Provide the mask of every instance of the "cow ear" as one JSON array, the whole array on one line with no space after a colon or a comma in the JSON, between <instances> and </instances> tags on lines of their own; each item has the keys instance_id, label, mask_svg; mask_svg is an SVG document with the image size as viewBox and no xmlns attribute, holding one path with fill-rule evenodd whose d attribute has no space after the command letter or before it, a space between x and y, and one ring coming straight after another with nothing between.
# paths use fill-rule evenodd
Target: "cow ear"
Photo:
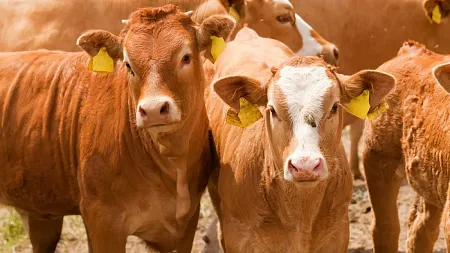
<instances>
[{"instance_id":1,"label":"cow ear","mask_svg":"<svg viewBox=\"0 0 450 253\"><path fill-rule=\"evenodd\" d=\"M395 86L396 81L395 77L387 73L379 71L373 70L363 70L351 76L339 75L338 76L341 82L341 101L344 105L349 103L351 99L355 98L361 95L365 90L369 90L369 100L370 108L374 108L378 106Z\"/></svg>"},{"instance_id":2,"label":"cow ear","mask_svg":"<svg viewBox=\"0 0 450 253\"><path fill-rule=\"evenodd\" d=\"M213 36L224 39L224 41L228 41L229 37L234 29L236 24L234 19L226 15L213 15L204 20L197 31L197 39L200 51L205 51L205 58L212 59L211 50L212 41L211 37Z\"/></svg>"},{"instance_id":3,"label":"cow ear","mask_svg":"<svg viewBox=\"0 0 450 253\"><path fill-rule=\"evenodd\" d=\"M227 11L229 14L230 12L230 7L232 7L232 6L239 16L239 19L243 19L245 17L246 11L245 0L220 0L220 2L224 7Z\"/></svg>"},{"instance_id":4,"label":"cow ear","mask_svg":"<svg viewBox=\"0 0 450 253\"><path fill-rule=\"evenodd\" d=\"M267 99L266 88L261 85L259 81L249 77L243 76L228 76L217 80L212 83L214 90L224 102L234 109L237 112L239 112L240 106L240 98L243 97L248 101L253 104L264 106L267 104Z\"/></svg>"},{"instance_id":5,"label":"cow ear","mask_svg":"<svg viewBox=\"0 0 450 253\"><path fill-rule=\"evenodd\" d=\"M96 56L101 48L104 46L108 54L114 61L116 61L123 58L122 46L121 39L117 36L107 31L99 30L90 30L83 33L77 40L77 45L81 48L88 54L92 57Z\"/></svg>"},{"instance_id":6,"label":"cow ear","mask_svg":"<svg viewBox=\"0 0 450 253\"><path fill-rule=\"evenodd\" d=\"M450 92L450 63L444 63L433 68L433 75L436 80L437 80L438 84L442 86L449 94Z\"/></svg>"}]
</instances>

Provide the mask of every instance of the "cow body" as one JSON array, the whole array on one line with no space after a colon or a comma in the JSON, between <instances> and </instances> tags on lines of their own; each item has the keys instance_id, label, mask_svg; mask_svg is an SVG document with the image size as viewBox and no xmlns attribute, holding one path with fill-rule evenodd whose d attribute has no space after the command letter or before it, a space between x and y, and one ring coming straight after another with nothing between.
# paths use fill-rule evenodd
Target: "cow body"
<instances>
[{"instance_id":1,"label":"cow body","mask_svg":"<svg viewBox=\"0 0 450 253\"><path fill-rule=\"evenodd\" d=\"M211 33L226 39L234 27L234 21L227 17L215 16L198 25L174 6L170 5L159 8L141 9L131 14L120 37L105 31L91 30L79 37L77 43L86 52L37 51L10 53L2 53L0 73L0 145L0 177L0 202L17 208L22 215L26 216L34 252L53 252L59 239L63 215L81 214L86 225L93 252L124 252L127 235L135 235L145 240L150 247L163 252L171 251L190 252L198 218L200 198L209 176L209 143L207 138L208 122L203 99L204 77L200 52L211 45ZM87 68L89 60L99 52L101 46L115 62L115 72L103 74L93 72ZM167 43L166 35L174 39L171 43ZM164 34L154 33L163 28ZM161 50L144 50L153 47Z\"/></svg>"},{"instance_id":2,"label":"cow body","mask_svg":"<svg viewBox=\"0 0 450 253\"><path fill-rule=\"evenodd\" d=\"M310 122L298 127L286 118L288 114L281 109L285 104L317 100L282 98L277 92L278 87L273 80L280 80L280 86L290 90L287 94L298 94L302 88L294 78L301 74L292 75L286 79L273 72L283 73L283 68L296 71L295 65L283 65L299 62L308 66L322 66L319 59L292 59L293 53L284 45L276 41L262 38L250 29L242 29L233 42L229 43L215 64L215 73L211 87L206 93L208 114L218 157L217 166L209 185L209 191L219 216L222 234L222 245L227 252L242 252L252 250L251 252L345 252L348 244L348 205L351 197L352 185L351 174L348 170L343 146L340 140L340 129L333 129L342 127L342 113L335 103L329 117L326 110L319 124L327 127L318 130L324 139L320 138L320 151L311 143L316 125ZM252 103L256 103L262 112L267 105L264 118L244 129L225 123L228 109L239 96L243 96ZM329 100L324 100L321 106L328 109L339 92L333 88L325 92L320 85L327 86L317 79L306 83L318 86L310 95L324 92L324 96L330 96ZM306 164L318 162L312 175L301 169L302 163L295 159L303 154L307 155L301 160ZM297 112L316 112L315 117L324 109L315 108L313 104L303 104L304 110L289 112L291 116ZM251 90L245 82L250 77L258 83ZM281 149L287 142L292 150L298 142L304 143L293 151ZM291 90L290 82L299 85L298 90ZM291 125L295 130L295 138L289 134ZM269 131L267 126L271 120L267 117L272 117L273 125ZM280 130L280 122L289 125ZM302 73L302 64L297 70ZM281 121L274 115L280 115ZM322 144L325 139L329 144ZM310 158L316 156L325 158ZM323 152L323 156L316 152Z\"/></svg>"},{"instance_id":3,"label":"cow body","mask_svg":"<svg viewBox=\"0 0 450 253\"><path fill-rule=\"evenodd\" d=\"M102 29L110 31L115 34L119 33L122 27L120 20L125 19L130 13L138 8L149 6L155 7L170 3L175 4L185 11L194 10L193 19L199 23L213 14L228 14L230 6L234 6L236 13L240 15L238 31L245 24L253 28L264 36L276 39L285 43L300 55L323 55L327 62L336 65L340 54L334 45L323 38L308 25L299 15L295 13L292 4L288 1L281 0L261 1L227 0L173 0L169 1L157 0L146 1L142 0L127 1L123 0L88 1L72 0L64 2L52 0L40 0L36 1L0 1L0 12L5 13L0 19L1 34L0 41L0 51L14 51L42 49L73 51L80 50L75 43L77 36L87 29Z\"/></svg>"},{"instance_id":4,"label":"cow body","mask_svg":"<svg viewBox=\"0 0 450 253\"><path fill-rule=\"evenodd\" d=\"M387 98L390 109L380 117L370 122L366 122L366 129L363 159L367 182L375 218L373 233L375 252L397 252L400 227L396 202L401 181L406 177L408 181L418 194L414 208L410 215L408 223L409 228L407 246L408 252L432 252L439 233L439 226L441 218L448 219L448 188L449 180L448 175L450 166L448 145L449 139L447 125L449 110L448 100L449 96L436 82L432 74L432 69L441 62L450 61L450 57L437 54L427 50L424 46L414 42L408 42L403 45L399 52L397 57L383 64L379 69L394 74L398 82L396 88ZM446 222L446 237L449 244L448 226Z\"/></svg>"}]
</instances>

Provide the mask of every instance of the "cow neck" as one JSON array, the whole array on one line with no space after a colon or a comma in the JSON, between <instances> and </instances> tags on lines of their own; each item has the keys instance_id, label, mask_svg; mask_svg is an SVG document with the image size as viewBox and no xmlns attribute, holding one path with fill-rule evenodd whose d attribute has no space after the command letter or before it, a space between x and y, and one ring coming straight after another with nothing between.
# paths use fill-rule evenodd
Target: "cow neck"
<instances>
[{"instance_id":1,"label":"cow neck","mask_svg":"<svg viewBox=\"0 0 450 253\"><path fill-rule=\"evenodd\" d=\"M187 226L187 222L195 212L196 208L190 208L198 206L199 199L192 203L189 185L190 180L187 167L191 160L196 158L188 154L190 150L201 152L203 144L206 139L208 126L206 111L203 100L197 99L198 106L200 108L187 115L186 120L178 131L160 134L151 134L144 129L140 129L135 127L136 118L135 113L137 109L137 102L129 89L129 120L136 130L142 144L150 159L152 159L163 173L176 183L176 215L177 227L171 229L171 233L181 239L184 235Z\"/></svg>"}]
</instances>

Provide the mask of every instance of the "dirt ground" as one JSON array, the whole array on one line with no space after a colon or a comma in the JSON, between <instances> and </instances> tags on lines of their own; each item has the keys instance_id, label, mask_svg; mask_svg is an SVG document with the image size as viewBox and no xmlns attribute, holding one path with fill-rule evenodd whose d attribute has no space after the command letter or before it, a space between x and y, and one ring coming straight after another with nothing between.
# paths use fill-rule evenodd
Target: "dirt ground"
<instances>
[{"instance_id":1,"label":"dirt ground","mask_svg":"<svg viewBox=\"0 0 450 253\"><path fill-rule=\"evenodd\" d=\"M353 197L352 203L349 208L350 226L350 241L347 253L368 253L372 252L372 244L370 226L373 215L364 182L360 181L355 181ZM12 209L0 206L0 253L13 252L31 252L31 248L27 237L24 233L17 216ZM69 216L65 218L62 237L57 249L57 252L81 253L88 252L87 247L86 236L83 224L79 216ZM415 192L405 183L400 190L398 205L401 224L401 232L399 246L400 253L405 251L406 230L407 228L406 223L409 213L410 208L413 203L415 196ZM192 252L197 253L203 252L205 244L202 238L205 234L208 226L216 217L207 193L205 193L202 202L202 208L198 227L194 243L194 248ZM147 252L145 248L137 237L129 237L127 245L127 252ZM434 247L436 253L445 253L445 240L442 227L441 225L440 236ZM349 149L348 131L345 129L343 137L344 144L347 150Z\"/></svg>"}]
</instances>

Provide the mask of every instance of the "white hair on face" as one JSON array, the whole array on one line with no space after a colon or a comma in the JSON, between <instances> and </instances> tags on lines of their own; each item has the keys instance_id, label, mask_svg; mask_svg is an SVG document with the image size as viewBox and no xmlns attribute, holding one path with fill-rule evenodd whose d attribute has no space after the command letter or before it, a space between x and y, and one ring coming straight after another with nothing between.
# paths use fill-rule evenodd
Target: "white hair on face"
<instances>
[{"instance_id":1,"label":"white hair on face","mask_svg":"<svg viewBox=\"0 0 450 253\"><path fill-rule=\"evenodd\" d=\"M313 116L317 125L322 118L324 113L322 108L323 100L327 92L332 86L333 82L328 76L325 67L299 67L285 66L280 71L280 77L277 83L286 100L287 109L293 123L293 129L296 140L300 146L311 151L320 151L319 146L319 135L316 126L315 128L305 122L304 117L306 113Z\"/></svg>"},{"instance_id":2,"label":"white hair on face","mask_svg":"<svg viewBox=\"0 0 450 253\"><path fill-rule=\"evenodd\" d=\"M302 37L303 44L302 48L298 51L296 53L297 55L302 56L315 56L322 53L323 47L315 38L311 36L312 27L297 14L295 14L296 21L295 23L298 30Z\"/></svg>"},{"instance_id":3,"label":"white hair on face","mask_svg":"<svg viewBox=\"0 0 450 253\"><path fill-rule=\"evenodd\" d=\"M293 133L296 145L292 154L290 154L284 166L284 178L287 180L293 180L293 176L288 170L287 164L290 157L301 157L307 154L314 155L322 157L319 142L320 138L318 130L318 124L324 115L323 110L323 100L327 92L333 86L333 81L328 76L325 67L301 67L285 66L280 71L280 77L277 83L285 98L287 109L292 121L293 127ZM315 121L317 127L313 127L312 125L305 122L305 117L306 113L312 115ZM324 166L326 169L326 162Z\"/></svg>"},{"instance_id":4,"label":"white hair on face","mask_svg":"<svg viewBox=\"0 0 450 253\"><path fill-rule=\"evenodd\" d=\"M127 25L129 22L129 20L123 20L121 21L122 23Z\"/></svg>"}]
</instances>

